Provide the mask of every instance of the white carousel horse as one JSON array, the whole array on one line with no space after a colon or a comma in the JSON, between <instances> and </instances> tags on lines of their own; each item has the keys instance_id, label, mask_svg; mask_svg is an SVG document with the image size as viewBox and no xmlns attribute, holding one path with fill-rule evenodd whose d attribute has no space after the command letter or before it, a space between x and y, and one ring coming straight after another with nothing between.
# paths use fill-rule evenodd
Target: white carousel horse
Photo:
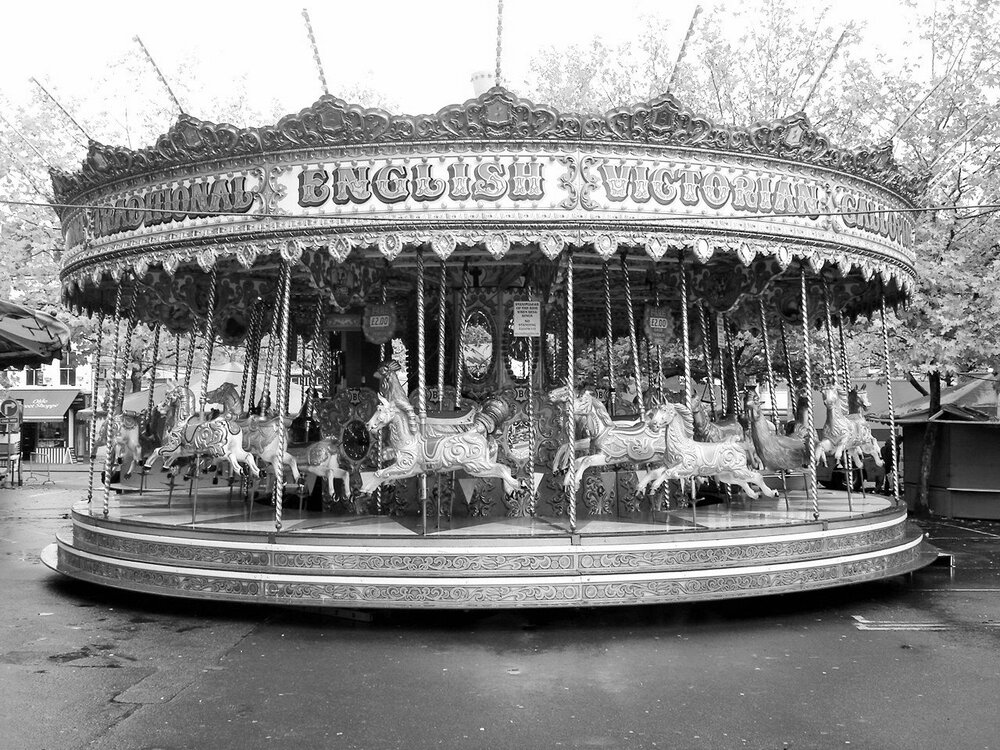
<instances>
[{"instance_id":1,"label":"white carousel horse","mask_svg":"<svg viewBox=\"0 0 1000 750\"><path fill-rule=\"evenodd\" d=\"M665 437L662 429L654 429L645 421L623 424L614 422L602 402L591 392L586 390L576 397L568 386L562 386L550 392L549 397L553 403L571 405L575 425L581 427L590 439L576 442L577 451L595 447L597 452L576 459L572 468L567 466L568 444L561 446L555 456L553 470L568 469L564 483L569 488L574 480L578 487L586 470L593 467L623 463L642 463L663 459Z\"/></svg>"},{"instance_id":2,"label":"white carousel horse","mask_svg":"<svg viewBox=\"0 0 1000 750\"><path fill-rule=\"evenodd\" d=\"M774 497L777 493L766 485L762 475L748 466L746 453L740 443L731 440L719 443L700 443L692 440L693 420L690 410L679 404L665 403L651 409L646 417L653 430L666 430L664 466L652 471L640 481L637 491L642 491L648 483L655 489L670 479L694 479L698 477L713 477L722 483L739 485L752 500L759 496L750 485L755 485L767 496Z\"/></svg>"},{"instance_id":3,"label":"white carousel horse","mask_svg":"<svg viewBox=\"0 0 1000 750\"><path fill-rule=\"evenodd\" d=\"M713 443L729 441L738 441L746 453L749 465L756 468L761 468L762 464L757 454L755 444L745 430L743 426L735 416L726 417L717 421L712 421L704 406L704 402L695 398L691 409L693 425L694 439L699 442L709 442Z\"/></svg>"},{"instance_id":4,"label":"white carousel horse","mask_svg":"<svg viewBox=\"0 0 1000 750\"><path fill-rule=\"evenodd\" d=\"M291 445L288 449L298 467L304 467L305 473L326 480L329 494L336 495L335 486L336 479L342 481L345 489L345 495L349 494L350 471L339 467L339 451L335 442L328 437L308 444L296 445Z\"/></svg>"},{"instance_id":5,"label":"white carousel horse","mask_svg":"<svg viewBox=\"0 0 1000 750\"><path fill-rule=\"evenodd\" d=\"M97 429L97 438L94 448L105 446L109 454L111 464L121 461L123 476L127 478L132 474L137 465L141 464L143 452L139 437L140 417L134 412L128 411L103 419Z\"/></svg>"},{"instance_id":6,"label":"white carousel horse","mask_svg":"<svg viewBox=\"0 0 1000 750\"><path fill-rule=\"evenodd\" d=\"M242 463L253 477L258 477L259 471L252 455L243 448L243 431L235 420L222 417L206 420L196 412L194 393L184 385L174 385L168 391L163 402L156 407L167 417L166 433L162 445L153 451L144 467L151 469L157 458L162 459L164 467L169 468L179 457L196 456L222 457L229 461L234 474L240 474Z\"/></svg>"},{"instance_id":7,"label":"white carousel horse","mask_svg":"<svg viewBox=\"0 0 1000 750\"><path fill-rule=\"evenodd\" d=\"M373 375L380 382L379 394L402 411L406 416L411 428L416 431L418 420L415 409L409 401L395 373L402 368L396 360L385 360ZM466 432L474 428L474 419L477 413L475 409L470 409L464 413L442 416L426 415L424 433L428 439Z\"/></svg>"},{"instance_id":8,"label":"white carousel horse","mask_svg":"<svg viewBox=\"0 0 1000 750\"><path fill-rule=\"evenodd\" d=\"M103 420L97 429L97 438L95 449L103 445L107 447L113 463L120 460L123 478L128 479L138 466L142 465L144 455L160 445L162 438L160 414L155 410L151 418L144 409L142 412L126 411Z\"/></svg>"},{"instance_id":9,"label":"white carousel horse","mask_svg":"<svg viewBox=\"0 0 1000 750\"><path fill-rule=\"evenodd\" d=\"M883 466L878 443L874 438L864 416L863 410L870 407L866 393L859 389L854 389L854 409L849 411L845 404L845 394L842 387L830 385L822 391L824 403L827 409L827 420L820 436L816 453L818 460L822 460L826 466L826 455L832 453L836 461L840 461L846 451L858 466L863 465L864 455L870 455L878 466Z\"/></svg>"},{"instance_id":10,"label":"white carousel horse","mask_svg":"<svg viewBox=\"0 0 1000 750\"><path fill-rule=\"evenodd\" d=\"M244 449L265 463L270 464L275 475L283 471L283 465L290 469L294 481L298 483L300 475L296 460L288 451L287 429L289 420L281 420L278 416L264 417L255 415L241 416L242 403L236 385L226 382L206 394L206 403L216 403L222 406L221 417L235 422L243 431L242 445ZM286 451L280 451L281 429L285 430Z\"/></svg>"},{"instance_id":11,"label":"white carousel horse","mask_svg":"<svg viewBox=\"0 0 1000 750\"><path fill-rule=\"evenodd\" d=\"M475 477L500 477L508 493L516 491L519 486L508 467L497 462L498 447L493 434L508 414L508 407L500 399L489 399L476 414L472 428L464 432L436 437L426 437L413 427L407 411L394 401L390 401L380 394L378 407L367 424L369 431L375 432L389 426L389 445L395 451L396 463L364 476L362 492L372 492L382 483L411 477L425 473L443 473L462 470Z\"/></svg>"},{"instance_id":12,"label":"white carousel horse","mask_svg":"<svg viewBox=\"0 0 1000 750\"><path fill-rule=\"evenodd\" d=\"M330 438L306 444L292 444L287 440L288 429L291 419L283 418L279 427L279 417L264 417L250 415L237 419L237 423L245 430L243 444L245 449L271 466L276 476L282 464L288 467L296 484L300 481L300 470L304 470L306 474L326 480L330 495L335 494L335 481L339 479L348 487L350 472L339 467L339 453L335 444ZM228 418L238 418L242 406L237 387L227 381L206 395L208 402L221 404L222 415ZM279 462L280 429L284 429L286 434L286 449Z\"/></svg>"}]
</instances>

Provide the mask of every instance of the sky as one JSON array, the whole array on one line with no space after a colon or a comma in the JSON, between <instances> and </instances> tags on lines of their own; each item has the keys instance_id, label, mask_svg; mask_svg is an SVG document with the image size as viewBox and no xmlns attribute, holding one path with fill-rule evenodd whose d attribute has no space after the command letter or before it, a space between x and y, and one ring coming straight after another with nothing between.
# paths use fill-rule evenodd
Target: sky
<instances>
[{"instance_id":1,"label":"sky","mask_svg":"<svg viewBox=\"0 0 1000 750\"><path fill-rule=\"evenodd\" d=\"M201 85L208 92L245 73L252 99L277 99L285 112L297 111L313 102L321 91L299 4L245 0L239 3L137 2L37 0L8 5L3 12L4 35L0 50L0 94L14 102L30 94L34 75L58 97L86 97L111 60L136 44L132 38L138 34L169 80L183 59L195 60ZM307 3L331 93L360 79L408 114L428 113L473 96L472 73L495 69L497 4L494 0L371 0L364 2ZM598 34L611 43L625 40L639 29L644 15L655 13L673 20L679 43L698 0L504 0L502 73L513 91L527 77L530 59L543 48L585 42ZM872 47L897 44L909 14L898 0L836 0L829 13L834 22L858 21ZM185 103L191 114L211 119L210 100ZM735 4L729 0L699 0L704 10Z\"/></svg>"}]
</instances>

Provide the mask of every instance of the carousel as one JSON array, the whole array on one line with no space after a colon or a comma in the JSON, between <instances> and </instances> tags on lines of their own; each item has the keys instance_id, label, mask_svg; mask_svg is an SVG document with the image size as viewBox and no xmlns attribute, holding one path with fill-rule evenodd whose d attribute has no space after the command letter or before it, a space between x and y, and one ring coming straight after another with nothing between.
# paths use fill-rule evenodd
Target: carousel
<instances>
[{"instance_id":1,"label":"carousel","mask_svg":"<svg viewBox=\"0 0 1000 750\"><path fill-rule=\"evenodd\" d=\"M936 553L907 521L895 475L889 496L817 485L817 464L840 464L848 473L880 452L865 418L865 395L852 387L844 332L860 318L884 322L913 285L914 200L921 184L898 169L889 147L854 151L836 148L801 115L742 128L714 125L668 95L600 115L565 114L495 87L473 100L422 116L393 115L328 97L272 126L242 129L183 116L153 147L139 151L93 144L79 172L52 174L65 241L61 279L66 306L96 316L112 368L94 389L107 418L92 422L92 443L108 449L91 457L91 486L71 510L72 526L42 553L47 566L68 576L108 586L174 596L309 606L467 608L627 605L785 593L899 576L931 562ZM133 336L141 326L170 379L128 405L124 394ZM751 377L734 347L745 333L762 347L762 366ZM219 383L215 368L223 350L237 355L239 376ZM789 384L789 403L778 405L779 382Z\"/></svg>"}]
</instances>

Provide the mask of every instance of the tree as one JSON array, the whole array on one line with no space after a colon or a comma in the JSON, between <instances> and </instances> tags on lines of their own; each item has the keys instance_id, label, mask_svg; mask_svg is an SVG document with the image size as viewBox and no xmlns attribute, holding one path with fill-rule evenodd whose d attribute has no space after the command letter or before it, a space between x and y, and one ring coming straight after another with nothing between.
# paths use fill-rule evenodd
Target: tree
<instances>
[{"instance_id":1,"label":"tree","mask_svg":"<svg viewBox=\"0 0 1000 750\"><path fill-rule=\"evenodd\" d=\"M551 49L539 55L527 95L572 110L620 106L663 92L673 75L675 96L718 122L748 123L791 115L807 100L810 119L836 143L861 145L892 138L896 157L912 171L930 175L925 205L932 208L920 215L915 250L919 280L909 305L888 321L895 371L927 377L932 414L939 410L941 380L951 374L989 366L1000 369L1000 343L995 322L1000 316L1000 296L995 283L1000 266L997 209L987 207L1000 199L1000 119L997 108L1000 60L995 51L1000 29L1000 9L985 0L958 0L936 3L918 21L905 58L894 60L865 54L855 29L849 26L842 33L824 20L823 11L786 0L759 0L734 11L727 5L700 19L692 47L675 72L673 68L677 53L663 41L678 36L666 21L652 16L642 37L613 48L598 39L569 51ZM856 361L880 361L880 325L860 326L848 346ZM926 505L928 471L933 460L936 428L930 425L923 451L924 474L918 503ZM837 54L825 65L832 49Z\"/></svg>"}]
</instances>

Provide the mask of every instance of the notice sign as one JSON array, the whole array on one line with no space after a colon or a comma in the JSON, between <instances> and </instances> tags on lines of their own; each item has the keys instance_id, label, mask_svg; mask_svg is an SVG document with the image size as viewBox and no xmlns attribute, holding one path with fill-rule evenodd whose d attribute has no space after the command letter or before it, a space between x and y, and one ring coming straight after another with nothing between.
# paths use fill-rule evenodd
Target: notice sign
<instances>
[{"instance_id":1,"label":"notice sign","mask_svg":"<svg viewBox=\"0 0 1000 750\"><path fill-rule=\"evenodd\" d=\"M0 401L0 424L9 429L13 428L15 432L20 426L22 418L22 410L20 402L14 399L7 398Z\"/></svg>"},{"instance_id":2,"label":"notice sign","mask_svg":"<svg viewBox=\"0 0 1000 750\"><path fill-rule=\"evenodd\" d=\"M366 306L363 317L362 326L366 339L372 343L381 345L390 342L395 333L397 321L395 307L385 304L372 304Z\"/></svg>"},{"instance_id":3,"label":"notice sign","mask_svg":"<svg viewBox=\"0 0 1000 750\"><path fill-rule=\"evenodd\" d=\"M513 335L520 337L536 337L541 335L541 302L536 300L513 301Z\"/></svg>"},{"instance_id":4,"label":"notice sign","mask_svg":"<svg viewBox=\"0 0 1000 750\"><path fill-rule=\"evenodd\" d=\"M670 310L665 306L646 305L644 319L644 331L648 341L656 345L668 346L674 337L674 319Z\"/></svg>"}]
</instances>

